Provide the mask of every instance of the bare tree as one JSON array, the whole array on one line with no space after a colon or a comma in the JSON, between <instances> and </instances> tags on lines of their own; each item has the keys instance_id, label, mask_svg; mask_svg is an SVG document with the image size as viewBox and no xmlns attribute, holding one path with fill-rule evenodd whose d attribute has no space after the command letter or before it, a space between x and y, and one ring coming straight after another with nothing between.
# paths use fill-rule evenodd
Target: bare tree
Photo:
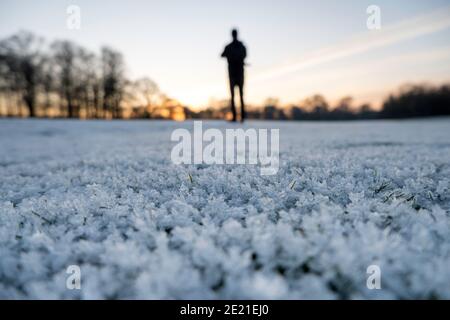
<instances>
[{"instance_id":1,"label":"bare tree","mask_svg":"<svg viewBox=\"0 0 450 320\"><path fill-rule=\"evenodd\" d=\"M19 94L20 98L26 105L30 117L36 117L38 87L42 78L42 72L43 56L41 51L43 44L43 40L29 32L22 31L10 37L0 41L0 62L2 71L7 73L7 78L2 78L2 82L11 90Z\"/></svg>"},{"instance_id":2,"label":"bare tree","mask_svg":"<svg viewBox=\"0 0 450 320\"><path fill-rule=\"evenodd\" d=\"M98 60L94 53L82 48L78 52L79 56L77 59L78 63L76 63L76 84L75 89L80 111L84 111L84 117L91 118L97 117L98 109L101 81Z\"/></svg>"},{"instance_id":3,"label":"bare tree","mask_svg":"<svg viewBox=\"0 0 450 320\"><path fill-rule=\"evenodd\" d=\"M132 91L133 98L138 104L143 105L145 109L145 112L150 118L153 111L153 107L156 102L156 100L160 93L158 85L152 80L149 78L145 77L137 80L132 83L132 87L133 93Z\"/></svg>"},{"instance_id":4,"label":"bare tree","mask_svg":"<svg viewBox=\"0 0 450 320\"><path fill-rule=\"evenodd\" d=\"M113 49L106 47L102 47L102 60L103 82L103 109L111 114L113 118L120 118L121 104L123 97L126 82L124 76L124 64L122 55Z\"/></svg>"},{"instance_id":5,"label":"bare tree","mask_svg":"<svg viewBox=\"0 0 450 320\"><path fill-rule=\"evenodd\" d=\"M102 93L101 63L100 59L93 53L89 52L83 52L84 69L82 71L82 75L84 86L84 92L86 109L86 113L88 118L97 118L101 117L102 109L101 103L102 99L101 95Z\"/></svg>"},{"instance_id":6,"label":"bare tree","mask_svg":"<svg viewBox=\"0 0 450 320\"><path fill-rule=\"evenodd\" d=\"M342 112L351 112L352 107L353 103L353 98L349 96L348 96L339 100L338 104L336 105L335 110Z\"/></svg>"},{"instance_id":7,"label":"bare tree","mask_svg":"<svg viewBox=\"0 0 450 320\"><path fill-rule=\"evenodd\" d=\"M320 113L329 111L328 110L329 106L327 102L323 96L318 94L317 94L304 100L303 104L303 108L307 111Z\"/></svg>"},{"instance_id":8,"label":"bare tree","mask_svg":"<svg viewBox=\"0 0 450 320\"><path fill-rule=\"evenodd\" d=\"M57 73L59 80L59 92L65 101L66 105L67 115L68 117L73 118L75 115L74 89L75 85L75 59L77 48L77 46L71 42L67 41L57 41L53 43L52 47L54 51L54 58L57 68Z\"/></svg>"},{"instance_id":9,"label":"bare tree","mask_svg":"<svg viewBox=\"0 0 450 320\"><path fill-rule=\"evenodd\" d=\"M46 116L49 116L49 113L52 107L52 96L56 91L56 86L54 72L55 74L55 67L53 62L53 58L49 55L45 54L43 58L42 68L41 73L42 71L41 83L44 99L43 109Z\"/></svg>"},{"instance_id":10,"label":"bare tree","mask_svg":"<svg viewBox=\"0 0 450 320\"><path fill-rule=\"evenodd\" d=\"M9 116L14 114L13 110L12 101L14 101L14 94L15 94L14 90L11 86L12 82L10 78L11 74L7 65L6 61L7 57L4 53L0 53L0 93L2 97L5 104L6 110L6 114Z\"/></svg>"},{"instance_id":11,"label":"bare tree","mask_svg":"<svg viewBox=\"0 0 450 320\"><path fill-rule=\"evenodd\" d=\"M86 75L87 65L85 60L88 55L85 49L69 41L57 41L53 43L52 47L54 51L54 58L57 68L56 73L58 77L59 92L65 101L68 118L79 117L81 109L86 106L86 83L88 76Z\"/></svg>"}]
</instances>

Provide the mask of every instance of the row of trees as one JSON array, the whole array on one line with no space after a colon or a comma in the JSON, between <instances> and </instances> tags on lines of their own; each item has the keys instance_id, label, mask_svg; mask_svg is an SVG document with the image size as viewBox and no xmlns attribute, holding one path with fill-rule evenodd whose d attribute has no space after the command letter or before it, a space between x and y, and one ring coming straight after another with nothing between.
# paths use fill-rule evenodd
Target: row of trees
<instances>
[{"instance_id":1,"label":"row of trees","mask_svg":"<svg viewBox=\"0 0 450 320\"><path fill-rule=\"evenodd\" d=\"M154 81L148 78L144 78L133 81L126 77L124 59L121 53L109 47L102 47L99 55L70 41L58 41L48 44L41 38L29 32L23 31L0 41L0 115L42 117L99 118L147 118L183 120L189 118L223 119L229 116L229 100L214 102L211 108L200 111L194 111L163 95ZM293 120L344 120L416 117L450 115L450 85L435 87L424 85L403 86L397 94L390 95L383 104L380 111L375 111L368 105L355 106L351 97L345 97L332 107L322 95L315 95L298 104L280 108L278 99L268 99L262 107L248 108L248 117L254 119Z\"/></svg>"},{"instance_id":2,"label":"row of trees","mask_svg":"<svg viewBox=\"0 0 450 320\"><path fill-rule=\"evenodd\" d=\"M248 117L252 119L291 120L350 120L373 119L406 118L450 115L450 85L444 85L435 87L426 85L406 85L401 88L397 94L390 95L382 104L381 110L376 111L368 104L355 106L352 97L344 97L334 105L330 105L322 95L315 95L306 99L302 102L295 105L280 107L277 99L267 99L262 107L258 108L251 108L247 113ZM214 107L190 115L189 117L196 118L223 118L229 109L227 101L216 102Z\"/></svg>"},{"instance_id":3,"label":"row of trees","mask_svg":"<svg viewBox=\"0 0 450 320\"><path fill-rule=\"evenodd\" d=\"M317 94L310 97L298 104L287 106L280 106L279 100L275 98L267 98L262 107L253 107L249 106L247 112L247 117L251 119L286 120L336 120L363 119L375 118L377 114L370 105L366 104L359 106L355 106L352 97L344 97L335 105L330 105L322 95ZM213 101L213 106L207 109L190 115L190 117L197 118L223 118L229 111L229 103L227 99L222 101Z\"/></svg>"},{"instance_id":4,"label":"row of trees","mask_svg":"<svg viewBox=\"0 0 450 320\"><path fill-rule=\"evenodd\" d=\"M423 85L404 86L397 95L392 95L384 102L380 117L387 118L400 118L423 117L435 116L450 115L450 85L445 85L438 87L432 87Z\"/></svg>"},{"instance_id":5,"label":"row of trees","mask_svg":"<svg viewBox=\"0 0 450 320\"><path fill-rule=\"evenodd\" d=\"M31 117L42 116L53 116L75 118L83 117L90 118L122 118L123 103L139 104L150 106L159 95L158 87L152 80L145 78L133 81L126 78L124 60L121 53L109 47L102 47L99 55L70 41L58 41L48 44L41 38L29 32L23 31L0 41L0 94L6 107L8 114L23 116L23 105L26 110L26 115Z\"/></svg>"}]
</instances>

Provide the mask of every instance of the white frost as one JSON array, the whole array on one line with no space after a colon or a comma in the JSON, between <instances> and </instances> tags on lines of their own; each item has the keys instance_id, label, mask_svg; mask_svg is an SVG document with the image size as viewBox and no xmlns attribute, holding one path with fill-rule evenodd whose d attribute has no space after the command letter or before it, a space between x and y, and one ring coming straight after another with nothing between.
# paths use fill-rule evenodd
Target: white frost
<instances>
[{"instance_id":1,"label":"white frost","mask_svg":"<svg viewBox=\"0 0 450 320\"><path fill-rule=\"evenodd\" d=\"M396 121L311 123L307 122L250 122L243 127L280 128L280 169L276 176L261 176L257 166L202 165L178 166L171 164L171 132L178 127L192 128L192 123L150 122L141 121L125 122L0 120L0 298L69 298L92 299L120 298L189 299L236 299L240 298L307 299L450 298L450 119L416 121ZM79 264L82 275L82 290L66 290L66 267ZM367 266L377 264L381 269L381 290L367 290ZM234 125L219 122L205 122L204 126L224 129Z\"/></svg>"}]
</instances>

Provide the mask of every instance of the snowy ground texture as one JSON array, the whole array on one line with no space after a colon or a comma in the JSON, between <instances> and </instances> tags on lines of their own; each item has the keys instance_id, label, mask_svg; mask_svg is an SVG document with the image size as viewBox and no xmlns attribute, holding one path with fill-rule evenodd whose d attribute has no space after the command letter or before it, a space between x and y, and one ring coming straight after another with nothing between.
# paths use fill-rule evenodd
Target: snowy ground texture
<instances>
[{"instance_id":1,"label":"snowy ground texture","mask_svg":"<svg viewBox=\"0 0 450 320\"><path fill-rule=\"evenodd\" d=\"M433 120L331 123L285 123L251 122L243 127L280 127L280 170L276 176L261 176L256 166L174 166L170 159L170 133L177 127L192 128L192 123L155 122L100 122L0 120L0 298L163 299L233 299L248 298L299 299L450 298L450 118ZM82 289L66 290L66 267L78 264L81 268ZM381 290L368 290L366 268L374 263L381 267ZM224 128L232 125L222 122L208 122L206 126Z\"/></svg>"}]
</instances>

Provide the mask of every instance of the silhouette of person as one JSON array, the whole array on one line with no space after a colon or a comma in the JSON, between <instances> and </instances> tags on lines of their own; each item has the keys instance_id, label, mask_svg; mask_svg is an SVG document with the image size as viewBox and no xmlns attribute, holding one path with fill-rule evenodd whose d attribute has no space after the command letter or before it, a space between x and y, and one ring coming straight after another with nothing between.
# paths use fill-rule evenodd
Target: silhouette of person
<instances>
[{"instance_id":1,"label":"silhouette of person","mask_svg":"<svg viewBox=\"0 0 450 320\"><path fill-rule=\"evenodd\" d=\"M230 86L231 96L231 108L233 116L233 122L237 121L237 117L235 103L235 87L237 86L239 90L240 99L241 107L241 121L243 122L246 116L245 113L244 94L243 90L244 84L244 73L245 59L247 55L246 48L242 42L238 40L238 31L235 29L233 29L231 34L232 34L233 41L226 46L221 56L227 59L228 63L229 82Z\"/></svg>"}]
</instances>

